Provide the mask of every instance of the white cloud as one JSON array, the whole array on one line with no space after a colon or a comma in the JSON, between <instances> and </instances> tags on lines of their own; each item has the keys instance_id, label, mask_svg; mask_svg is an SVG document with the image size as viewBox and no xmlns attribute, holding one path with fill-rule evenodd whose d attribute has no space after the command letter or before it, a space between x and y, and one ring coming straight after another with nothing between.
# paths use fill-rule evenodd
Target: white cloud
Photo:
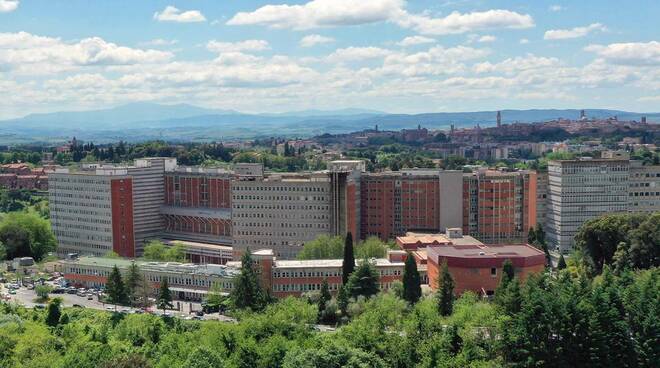
<instances>
[{"instance_id":1,"label":"white cloud","mask_svg":"<svg viewBox=\"0 0 660 368\"><path fill-rule=\"evenodd\" d=\"M554 4L556 5L550 5L548 9L553 12L559 12L566 9L564 7L560 5Z\"/></svg>"},{"instance_id":2,"label":"white cloud","mask_svg":"<svg viewBox=\"0 0 660 368\"><path fill-rule=\"evenodd\" d=\"M302 30L322 27L365 24L383 21L391 18L394 13L400 9L403 4L403 0L363 0L359 1L349 0L314 0L302 5L266 5L251 12L240 12L234 15L226 24L231 25L263 25L275 28L288 28Z\"/></svg>"},{"instance_id":3,"label":"white cloud","mask_svg":"<svg viewBox=\"0 0 660 368\"><path fill-rule=\"evenodd\" d=\"M650 66L655 66L660 65L660 42L656 41L651 41L646 43L641 42L623 43L618 43L610 44L605 46L601 45L589 45L584 50L595 53L605 60L614 64L627 65Z\"/></svg>"},{"instance_id":4,"label":"white cloud","mask_svg":"<svg viewBox=\"0 0 660 368\"><path fill-rule=\"evenodd\" d=\"M600 23L593 23L588 26L582 27L576 27L571 29L567 29L549 30L544 33L544 39L549 40L554 40L571 39L584 37L590 33L599 31L602 32L608 31L606 27Z\"/></svg>"},{"instance_id":5,"label":"white cloud","mask_svg":"<svg viewBox=\"0 0 660 368\"><path fill-rule=\"evenodd\" d=\"M519 41L520 44L528 44L530 41L526 38L521 38Z\"/></svg>"},{"instance_id":6,"label":"white cloud","mask_svg":"<svg viewBox=\"0 0 660 368\"><path fill-rule=\"evenodd\" d=\"M0 13L9 12L11 12L17 9L19 5L19 1L17 0L0 0Z\"/></svg>"},{"instance_id":7,"label":"white cloud","mask_svg":"<svg viewBox=\"0 0 660 368\"><path fill-rule=\"evenodd\" d=\"M310 35L304 36L300 41L300 43L299 43L301 47L311 47L316 45L319 44L331 43L335 41L335 39L331 37L328 37L316 34L312 34Z\"/></svg>"},{"instance_id":8,"label":"white cloud","mask_svg":"<svg viewBox=\"0 0 660 368\"><path fill-rule=\"evenodd\" d=\"M489 35L483 35L485 36L481 36L478 40L478 42L483 43L487 43L496 41L497 38L495 36Z\"/></svg>"},{"instance_id":9,"label":"white cloud","mask_svg":"<svg viewBox=\"0 0 660 368\"><path fill-rule=\"evenodd\" d=\"M237 42L222 42L214 40L209 41L206 46L207 49L212 52L222 53L227 52L254 51L261 51L266 50L270 48L268 42L264 40L259 40L254 39Z\"/></svg>"},{"instance_id":10,"label":"white cloud","mask_svg":"<svg viewBox=\"0 0 660 368\"><path fill-rule=\"evenodd\" d=\"M351 61L362 61L372 59L381 58L391 54L391 50L375 47L349 47L335 50L332 54L328 55L327 61L334 63L339 63Z\"/></svg>"},{"instance_id":11,"label":"white cloud","mask_svg":"<svg viewBox=\"0 0 660 368\"><path fill-rule=\"evenodd\" d=\"M162 22L166 21L183 23L198 22L203 22L207 20L202 13L198 10L194 10L182 11L175 7L170 5L165 8L162 12L155 12L153 17L154 19Z\"/></svg>"},{"instance_id":12,"label":"white cloud","mask_svg":"<svg viewBox=\"0 0 660 368\"><path fill-rule=\"evenodd\" d=\"M147 46L169 46L174 45L178 43L178 40L172 39L174 40L170 40L159 38L155 39L152 39L152 40L141 43L140 44L140 45Z\"/></svg>"},{"instance_id":13,"label":"white cloud","mask_svg":"<svg viewBox=\"0 0 660 368\"><path fill-rule=\"evenodd\" d=\"M402 41L398 42L397 45L405 47L415 45L431 43L435 43L436 41L435 39L423 36L408 36L410 37L405 37Z\"/></svg>"},{"instance_id":14,"label":"white cloud","mask_svg":"<svg viewBox=\"0 0 660 368\"><path fill-rule=\"evenodd\" d=\"M528 28L534 26L533 18L527 14L522 14L508 10L497 9L480 12L464 13L454 12L443 18L432 18L425 14L411 14L404 9L405 1L401 0L313 0L302 5L265 5L251 12L240 12L234 15L226 24L231 25L262 25L274 28L286 28L300 30L325 27L368 24L378 22L389 21L402 27L412 29L423 34L439 35L464 33L474 31L501 28Z\"/></svg>"},{"instance_id":15,"label":"white cloud","mask_svg":"<svg viewBox=\"0 0 660 368\"><path fill-rule=\"evenodd\" d=\"M529 55L506 59L498 63L485 62L476 64L473 67L473 71L478 74L483 73L499 72L504 73L517 73L528 70L547 68L558 68L561 64L558 58L538 57L532 54L527 54Z\"/></svg>"},{"instance_id":16,"label":"white cloud","mask_svg":"<svg viewBox=\"0 0 660 368\"><path fill-rule=\"evenodd\" d=\"M520 29L533 27L535 25L532 17L527 14L522 14L507 10L495 9L486 11L467 13L463 14L458 12L454 12L443 18L431 18L425 15L414 15L403 11L395 22L405 28L411 28L422 34L440 35L453 34L458 34L482 30L503 28L512 29Z\"/></svg>"},{"instance_id":17,"label":"white cloud","mask_svg":"<svg viewBox=\"0 0 660 368\"><path fill-rule=\"evenodd\" d=\"M173 55L169 52L154 50L146 50L131 48L108 42L98 37L86 38L76 42L65 42L57 38L38 36L25 32L16 33L0 33L0 65L6 64L10 69L36 74L42 74L74 69L78 67L100 65L126 65L140 63L156 63L168 61Z\"/></svg>"}]
</instances>

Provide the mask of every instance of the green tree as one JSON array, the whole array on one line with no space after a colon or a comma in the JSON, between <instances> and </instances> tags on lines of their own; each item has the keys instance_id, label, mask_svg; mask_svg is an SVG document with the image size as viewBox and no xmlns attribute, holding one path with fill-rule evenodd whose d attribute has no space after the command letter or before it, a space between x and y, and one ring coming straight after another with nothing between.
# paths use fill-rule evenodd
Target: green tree
<instances>
[{"instance_id":1,"label":"green tree","mask_svg":"<svg viewBox=\"0 0 660 368\"><path fill-rule=\"evenodd\" d=\"M47 314L45 322L49 326L54 327L58 325L62 314L61 311L61 305L62 299L58 298L53 298L48 305L47 310Z\"/></svg>"},{"instance_id":2,"label":"green tree","mask_svg":"<svg viewBox=\"0 0 660 368\"><path fill-rule=\"evenodd\" d=\"M559 260L558 261L557 268L558 270L562 270L566 268L567 266L565 259L563 255L564 254L560 254Z\"/></svg>"},{"instance_id":3,"label":"green tree","mask_svg":"<svg viewBox=\"0 0 660 368\"><path fill-rule=\"evenodd\" d=\"M127 299L127 295L125 286L123 282L121 274L117 266L114 265L111 272L108 277L106 283L105 288L105 292L107 295L107 299L109 303L115 305L115 311L117 305L122 305L126 303Z\"/></svg>"},{"instance_id":4,"label":"green tree","mask_svg":"<svg viewBox=\"0 0 660 368\"><path fill-rule=\"evenodd\" d=\"M586 221L579 229L575 237L575 247L585 255L583 258L592 273L596 274L600 273L604 265L611 264L613 260L614 254L620 242L626 242L629 238L629 232L633 229L637 228L645 219L645 215L629 214L610 214Z\"/></svg>"},{"instance_id":5,"label":"green tree","mask_svg":"<svg viewBox=\"0 0 660 368\"><path fill-rule=\"evenodd\" d=\"M28 212L12 212L4 215L0 223L0 240L5 246L8 259L25 256L32 257L37 261L41 260L47 253L55 251L56 247L56 243L54 235L51 230L49 221L40 217L37 213L32 211Z\"/></svg>"},{"instance_id":6,"label":"green tree","mask_svg":"<svg viewBox=\"0 0 660 368\"><path fill-rule=\"evenodd\" d=\"M342 316L346 316L347 314L347 308L348 310L350 296L348 291L347 290L348 285L342 285L339 289L337 295L337 304L342 314Z\"/></svg>"},{"instance_id":7,"label":"green tree","mask_svg":"<svg viewBox=\"0 0 660 368\"><path fill-rule=\"evenodd\" d=\"M653 267L660 267L660 212L654 212L647 217L638 227L629 232L630 247L629 252L630 262L634 268L641 269L645 269Z\"/></svg>"},{"instance_id":8,"label":"green tree","mask_svg":"<svg viewBox=\"0 0 660 368\"><path fill-rule=\"evenodd\" d=\"M379 237L371 236L365 240L359 243L355 249L355 254L359 259L370 258L382 258L386 257L389 247L378 238Z\"/></svg>"},{"instance_id":9,"label":"green tree","mask_svg":"<svg viewBox=\"0 0 660 368\"><path fill-rule=\"evenodd\" d=\"M231 295L232 302L237 308L242 309L261 310L264 305L265 296L263 291L259 282L258 272L252 259L249 249L247 249L243 255L241 261L241 270L239 275L234 279L234 286Z\"/></svg>"},{"instance_id":10,"label":"green tree","mask_svg":"<svg viewBox=\"0 0 660 368\"><path fill-rule=\"evenodd\" d=\"M213 282L209 290L206 300L206 304L213 306L220 306L224 302L225 298L223 295L221 285L217 282Z\"/></svg>"},{"instance_id":11,"label":"green tree","mask_svg":"<svg viewBox=\"0 0 660 368\"><path fill-rule=\"evenodd\" d=\"M113 251L107 251L103 256L103 258L117 259L121 258L118 253L117 253Z\"/></svg>"},{"instance_id":12,"label":"green tree","mask_svg":"<svg viewBox=\"0 0 660 368\"><path fill-rule=\"evenodd\" d=\"M143 252L143 256L145 260L158 262L165 261L166 245L160 241L154 240L150 240L145 246Z\"/></svg>"},{"instance_id":13,"label":"green tree","mask_svg":"<svg viewBox=\"0 0 660 368\"><path fill-rule=\"evenodd\" d=\"M35 292L37 296L37 299L41 301L45 301L47 300L52 289L49 285L37 285L35 288Z\"/></svg>"},{"instance_id":14,"label":"green tree","mask_svg":"<svg viewBox=\"0 0 660 368\"><path fill-rule=\"evenodd\" d=\"M507 283L513 279L515 275L515 270L513 265L510 259L506 259L503 263L502 270L502 274L501 283Z\"/></svg>"},{"instance_id":15,"label":"green tree","mask_svg":"<svg viewBox=\"0 0 660 368\"><path fill-rule=\"evenodd\" d=\"M304 244L302 249L297 258L301 260L320 259L337 259L342 257L344 246L341 237L337 236L334 237L324 234L319 236L315 239Z\"/></svg>"},{"instance_id":16,"label":"green tree","mask_svg":"<svg viewBox=\"0 0 660 368\"><path fill-rule=\"evenodd\" d=\"M142 276L140 270L135 261L133 261L126 272L124 285L126 289L126 293L131 304L135 304L139 287L142 280Z\"/></svg>"},{"instance_id":17,"label":"green tree","mask_svg":"<svg viewBox=\"0 0 660 368\"><path fill-rule=\"evenodd\" d=\"M344 244L343 260L342 267L342 281L345 286L348 281L350 276L353 272L355 268L355 257L353 247L353 237L351 232L347 232Z\"/></svg>"},{"instance_id":18,"label":"green tree","mask_svg":"<svg viewBox=\"0 0 660 368\"><path fill-rule=\"evenodd\" d=\"M351 297L356 298L359 296L370 297L377 294L379 290L378 284L379 276L377 269L369 260L366 259L359 263L358 266L350 276L347 285L347 289Z\"/></svg>"},{"instance_id":19,"label":"green tree","mask_svg":"<svg viewBox=\"0 0 660 368\"><path fill-rule=\"evenodd\" d=\"M203 346L199 346L194 349L188 356L186 360L183 365L183 367L190 368L220 368L225 367L222 357L214 350Z\"/></svg>"},{"instance_id":20,"label":"green tree","mask_svg":"<svg viewBox=\"0 0 660 368\"><path fill-rule=\"evenodd\" d=\"M318 308L319 318L318 318L320 322L324 322L325 313L327 306L327 304L331 301L332 297L329 290L329 286L326 278L324 278L321 287L320 294L318 300Z\"/></svg>"},{"instance_id":21,"label":"green tree","mask_svg":"<svg viewBox=\"0 0 660 368\"><path fill-rule=\"evenodd\" d=\"M438 290L436 294L437 306L438 312L443 316L448 316L452 314L454 297L454 289L455 283L449 271L446 260L444 260L441 267L437 282Z\"/></svg>"},{"instance_id":22,"label":"green tree","mask_svg":"<svg viewBox=\"0 0 660 368\"><path fill-rule=\"evenodd\" d=\"M417 265L413 256L410 252L408 252L405 263L404 271L403 276L403 298L411 304L415 304L419 300L421 296L421 282L419 273L417 269Z\"/></svg>"},{"instance_id":23,"label":"green tree","mask_svg":"<svg viewBox=\"0 0 660 368\"><path fill-rule=\"evenodd\" d=\"M156 300L156 304L158 308L163 310L163 314L166 311L164 310L173 308L171 292L168 285L168 278L162 276L158 294Z\"/></svg>"},{"instance_id":24,"label":"green tree","mask_svg":"<svg viewBox=\"0 0 660 368\"><path fill-rule=\"evenodd\" d=\"M186 249L184 245L178 242L174 242L171 246L167 247L164 254L164 260L170 262L186 262L185 253L185 249Z\"/></svg>"}]
</instances>

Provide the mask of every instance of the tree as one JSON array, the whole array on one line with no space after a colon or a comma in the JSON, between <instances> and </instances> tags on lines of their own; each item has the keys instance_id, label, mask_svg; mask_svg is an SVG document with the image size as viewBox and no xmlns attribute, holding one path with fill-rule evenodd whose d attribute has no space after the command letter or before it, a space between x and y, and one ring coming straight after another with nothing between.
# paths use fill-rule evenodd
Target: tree
<instances>
[{"instance_id":1,"label":"tree","mask_svg":"<svg viewBox=\"0 0 660 368\"><path fill-rule=\"evenodd\" d=\"M144 249L143 256L147 261L164 262L185 262L185 246L180 243L176 242L172 245L168 246L157 240L153 240L148 242Z\"/></svg>"},{"instance_id":2,"label":"tree","mask_svg":"<svg viewBox=\"0 0 660 368\"><path fill-rule=\"evenodd\" d=\"M382 242L379 238L374 236L370 236L365 240L359 243L355 249L355 254L359 259L370 258L384 258L387 254L388 246Z\"/></svg>"},{"instance_id":3,"label":"tree","mask_svg":"<svg viewBox=\"0 0 660 368\"><path fill-rule=\"evenodd\" d=\"M564 254L561 254L558 263L557 268L558 270L562 270L566 268L567 266L565 259L563 255Z\"/></svg>"},{"instance_id":4,"label":"tree","mask_svg":"<svg viewBox=\"0 0 660 368\"><path fill-rule=\"evenodd\" d=\"M61 315L61 305L62 299L58 298L53 298L48 305L47 312L46 321L45 321L48 326L54 327L58 325L60 321Z\"/></svg>"},{"instance_id":5,"label":"tree","mask_svg":"<svg viewBox=\"0 0 660 368\"><path fill-rule=\"evenodd\" d=\"M235 306L240 309L260 310L265 305L265 296L260 284L259 283L258 274L251 256L249 249L247 249L243 255L241 261L241 270L239 275L234 279L234 287L231 293L231 298Z\"/></svg>"},{"instance_id":6,"label":"tree","mask_svg":"<svg viewBox=\"0 0 660 368\"><path fill-rule=\"evenodd\" d=\"M225 299L222 294L222 290L221 285L217 282L213 282L209 290L206 300L206 304L210 305L211 306L220 306L223 302Z\"/></svg>"},{"instance_id":7,"label":"tree","mask_svg":"<svg viewBox=\"0 0 660 368\"><path fill-rule=\"evenodd\" d=\"M643 215L627 214L610 214L586 221L579 229L575 237L575 245L578 250L582 251L585 256L583 260L590 269L592 273L596 274L600 273L604 265L611 264L613 260L614 254L620 242L626 242L629 238L629 232L638 227L647 217Z\"/></svg>"},{"instance_id":8,"label":"tree","mask_svg":"<svg viewBox=\"0 0 660 368\"><path fill-rule=\"evenodd\" d=\"M347 285L341 285L337 294L337 304L342 314L342 316L346 316L349 303L349 298L350 298L349 294L347 290Z\"/></svg>"},{"instance_id":9,"label":"tree","mask_svg":"<svg viewBox=\"0 0 660 368\"><path fill-rule=\"evenodd\" d=\"M122 277L117 265L114 265L110 274L107 279L105 287L105 291L108 297L108 302L115 305L115 311L116 309L116 305L121 305L125 303L127 298L126 289L122 279Z\"/></svg>"},{"instance_id":10,"label":"tree","mask_svg":"<svg viewBox=\"0 0 660 368\"><path fill-rule=\"evenodd\" d=\"M315 239L304 244L302 250L296 257L301 260L322 259L337 259L342 257L344 246L341 237L337 236L334 237L324 234L319 236Z\"/></svg>"},{"instance_id":11,"label":"tree","mask_svg":"<svg viewBox=\"0 0 660 368\"><path fill-rule=\"evenodd\" d=\"M660 267L660 212L654 212L647 217L637 228L629 232L630 244L629 254L630 262L634 268L641 269L645 269L653 267Z\"/></svg>"},{"instance_id":12,"label":"tree","mask_svg":"<svg viewBox=\"0 0 660 368\"><path fill-rule=\"evenodd\" d=\"M7 258L11 259L24 256L33 257L36 261L40 261L47 253L55 251L56 247L56 241L48 220L42 218L34 211L27 212L11 212L3 216L0 222L0 242L5 245Z\"/></svg>"},{"instance_id":13,"label":"tree","mask_svg":"<svg viewBox=\"0 0 660 368\"><path fill-rule=\"evenodd\" d=\"M222 357L214 350L203 346L199 346L194 349L188 356L188 357L182 367L191 368L221 368L225 366Z\"/></svg>"},{"instance_id":14,"label":"tree","mask_svg":"<svg viewBox=\"0 0 660 368\"><path fill-rule=\"evenodd\" d=\"M355 268L355 259L353 247L353 238L351 232L347 232L344 245L344 250L342 268L342 282L345 286L348 281L350 276L353 272Z\"/></svg>"},{"instance_id":15,"label":"tree","mask_svg":"<svg viewBox=\"0 0 660 368\"><path fill-rule=\"evenodd\" d=\"M438 312L443 316L451 315L453 309L454 293L454 289L455 283L449 271L446 260L443 260L440 273L437 280L438 290L436 294Z\"/></svg>"},{"instance_id":16,"label":"tree","mask_svg":"<svg viewBox=\"0 0 660 368\"><path fill-rule=\"evenodd\" d=\"M326 278L324 278L321 287L320 294L318 300L318 308L319 322L323 322L327 304L331 301L332 297L329 290L329 286Z\"/></svg>"},{"instance_id":17,"label":"tree","mask_svg":"<svg viewBox=\"0 0 660 368\"><path fill-rule=\"evenodd\" d=\"M417 269L417 265L413 256L410 252L408 252L405 263L404 271L403 276L403 298L411 304L415 304L421 296L421 282L419 273Z\"/></svg>"},{"instance_id":18,"label":"tree","mask_svg":"<svg viewBox=\"0 0 660 368\"><path fill-rule=\"evenodd\" d=\"M113 251L107 251L103 256L103 258L117 259L121 258L118 253L117 253Z\"/></svg>"},{"instance_id":19,"label":"tree","mask_svg":"<svg viewBox=\"0 0 660 368\"><path fill-rule=\"evenodd\" d=\"M351 297L356 298L359 296L370 297L377 294L379 290L378 284L379 276L378 272L373 264L368 260L366 259L361 262L355 270L350 276L347 285L347 291Z\"/></svg>"},{"instance_id":20,"label":"tree","mask_svg":"<svg viewBox=\"0 0 660 368\"><path fill-rule=\"evenodd\" d=\"M156 302L158 308L163 310L163 314L166 311L164 310L173 308L171 292L168 285L168 277L162 277Z\"/></svg>"},{"instance_id":21,"label":"tree","mask_svg":"<svg viewBox=\"0 0 660 368\"><path fill-rule=\"evenodd\" d=\"M37 298L41 301L45 301L49 298L49 294L52 290L51 286L47 285L37 285L35 288L35 292L37 296Z\"/></svg>"},{"instance_id":22,"label":"tree","mask_svg":"<svg viewBox=\"0 0 660 368\"><path fill-rule=\"evenodd\" d=\"M507 283L513 279L515 275L515 271L512 263L510 259L506 259L503 263L502 270L502 276L501 283Z\"/></svg>"},{"instance_id":23,"label":"tree","mask_svg":"<svg viewBox=\"0 0 660 368\"><path fill-rule=\"evenodd\" d=\"M140 270L135 261L133 261L129 267L126 274L125 279L125 286L127 295L129 300L131 304L135 304L136 300L136 295L138 291L142 277Z\"/></svg>"},{"instance_id":24,"label":"tree","mask_svg":"<svg viewBox=\"0 0 660 368\"><path fill-rule=\"evenodd\" d=\"M529 244L533 244L536 240L536 232L534 227L530 227L528 231L528 235L527 242Z\"/></svg>"}]
</instances>

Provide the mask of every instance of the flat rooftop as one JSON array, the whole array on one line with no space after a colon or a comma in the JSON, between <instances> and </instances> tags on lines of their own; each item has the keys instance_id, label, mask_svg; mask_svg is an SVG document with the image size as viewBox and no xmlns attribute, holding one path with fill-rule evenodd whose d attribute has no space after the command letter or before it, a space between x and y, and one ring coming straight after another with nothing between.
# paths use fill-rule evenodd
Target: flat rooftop
<instances>
[{"instance_id":1,"label":"flat rooftop","mask_svg":"<svg viewBox=\"0 0 660 368\"><path fill-rule=\"evenodd\" d=\"M197 264L173 262L155 262L140 260L132 260L119 258L89 257L82 257L72 260L61 260L60 263L65 264L74 264L82 266L97 266L103 268L111 268L116 265L119 269L127 269L134 261L141 270L186 274L195 274L212 275L224 277L233 277L240 272L237 268L225 265L209 264L205 264L201 265Z\"/></svg>"},{"instance_id":2,"label":"flat rooftop","mask_svg":"<svg viewBox=\"0 0 660 368\"><path fill-rule=\"evenodd\" d=\"M404 245L424 244L423 245L441 244L468 245L483 245L483 243L471 236L467 235L463 235L459 237L450 237L445 234L430 234L409 232L404 236L400 236L396 238L397 243Z\"/></svg>"},{"instance_id":3,"label":"flat rooftop","mask_svg":"<svg viewBox=\"0 0 660 368\"><path fill-rule=\"evenodd\" d=\"M453 245L433 246L427 248L427 253L443 257L468 258L474 259L485 258L521 258L539 256L545 257L544 252L530 245L524 244L512 244L510 245Z\"/></svg>"}]
</instances>

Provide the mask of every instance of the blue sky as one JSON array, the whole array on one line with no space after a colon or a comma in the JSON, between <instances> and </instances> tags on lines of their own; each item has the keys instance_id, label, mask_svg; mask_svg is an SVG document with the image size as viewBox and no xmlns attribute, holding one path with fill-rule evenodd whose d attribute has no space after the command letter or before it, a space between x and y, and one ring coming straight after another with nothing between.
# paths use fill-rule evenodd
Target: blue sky
<instances>
[{"instance_id":1,"label":"blue sky","mask_svg":"<svg viewBox=\"0 0 660 368\"><path fill-rule=\"evenodd\" d=\"M309 109L367 108L391 112L467 111L512 108L614 108L635 111L660 111L660 1L485 1L321 0L291 1L208 0L166 1L0 0L0 119L40 112L93 109L138 101L191 104L253 112L276 112Z\"/></svg>"}]
</instances>

